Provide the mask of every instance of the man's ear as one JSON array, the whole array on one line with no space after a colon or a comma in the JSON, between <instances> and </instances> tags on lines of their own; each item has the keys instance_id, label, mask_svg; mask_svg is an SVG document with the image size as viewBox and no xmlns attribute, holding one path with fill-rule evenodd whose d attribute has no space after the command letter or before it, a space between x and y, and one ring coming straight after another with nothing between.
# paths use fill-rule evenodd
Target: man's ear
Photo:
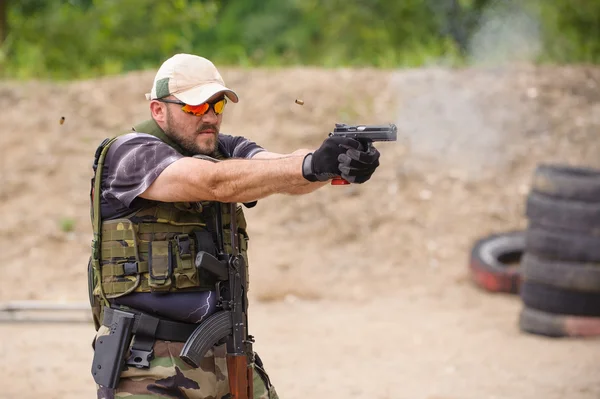
<instances>
[{"instance_id":1,"label":"man's ear","mask_svg":"<svg viewBox=\"0 0 600 399\"><path fill-rule=\"evenodd\" d=\"M166 120L166 111L164 108L163 104L158 101L154 100L150 102L150 108L152 116L152 118L158 122L162 122Z\"/></svg>"}]
</instances>

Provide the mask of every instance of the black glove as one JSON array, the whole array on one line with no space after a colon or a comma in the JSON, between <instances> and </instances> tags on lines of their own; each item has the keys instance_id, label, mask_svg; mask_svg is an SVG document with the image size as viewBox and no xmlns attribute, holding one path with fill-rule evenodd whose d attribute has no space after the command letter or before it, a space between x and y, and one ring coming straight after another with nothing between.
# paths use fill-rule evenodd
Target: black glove
<instances>
[{"instance_id":1,"label":"black glove","mask_svg":"<svg viewBox=\"0 0 600 399\"><path fill-rule=\"evenodd\" d=\"M302 169L303 177L312 182L321 181L326 181L334 177L341 176L339 156L346 153L350 149L358 149L362 148L360 142L354 139L338 136L329 136L314 153L309 153L304 159Z\"/></svg>"},{"instance_id":2,"label":"black glove","mask_svg":"<svg viewBox=\"0 0 600 399\"><path fill-rule=\"evenodd\" d=\"M348 147L346 152L338 156L338 160L340 163L339 168L341 172L341 177L345 180L351 183L356 183L360 184L368 181L376 169L379 165L380 152L373 146L368 146L368 148L365 152L363 147L356 149L357 148Z\"/></svg>"}]
</instances>

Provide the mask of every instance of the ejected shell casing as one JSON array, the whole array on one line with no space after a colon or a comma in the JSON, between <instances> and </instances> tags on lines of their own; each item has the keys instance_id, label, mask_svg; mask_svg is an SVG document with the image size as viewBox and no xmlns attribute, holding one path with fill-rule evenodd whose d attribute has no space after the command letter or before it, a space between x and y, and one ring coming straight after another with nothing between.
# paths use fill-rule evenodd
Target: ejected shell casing
<instances>
[{"instance_id":1,"label":"ejected shell casing","mask_svg":"<svg viewBox=\"0 0 600 399\"><path fill-rule=\"evenodd\" d=\"M300 105L304 105L304 101L300 99L296 99L295 102L296 104Z\"/></svg>"}]
</instances>

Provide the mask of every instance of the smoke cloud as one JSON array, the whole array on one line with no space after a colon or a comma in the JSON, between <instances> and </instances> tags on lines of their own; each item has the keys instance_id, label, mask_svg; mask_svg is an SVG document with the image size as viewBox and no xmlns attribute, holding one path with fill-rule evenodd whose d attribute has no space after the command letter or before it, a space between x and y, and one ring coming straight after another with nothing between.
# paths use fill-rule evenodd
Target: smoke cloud
<instances>
[{"instance_id":1,"label":"smoke cloud","mask_svg":"<svg viewBox=\"0 0 600 399\"><path fill-rule=\"evenodd\" d=\"M482 13L478 27L470 38L468 59L473 66L486 68L469 68L457 71L442 67L434 67L411 71L402 71L395 76L394 85L401 99L398 113L397 124L410 149L409 159L413 157L432 160L440 167L457 170L467 179L474 180L489 176L495 169L505 166L511 157L504 149L509 140L515 140L507 134L507 121L514 115L523 114L522 93L512 92L501 84L506 67L517 62L534 61L542 48L539 22L532 12L526 10L517 3L503 2L492 5Z\"/></svg>"}]
</instances>

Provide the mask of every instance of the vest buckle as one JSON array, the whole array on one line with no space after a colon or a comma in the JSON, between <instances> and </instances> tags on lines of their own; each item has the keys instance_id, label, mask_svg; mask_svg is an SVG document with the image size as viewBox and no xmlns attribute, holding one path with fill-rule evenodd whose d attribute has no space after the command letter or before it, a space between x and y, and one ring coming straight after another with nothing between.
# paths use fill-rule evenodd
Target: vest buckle
<instances>
[{"instance_id":1,"label":"vest buckle","mask_svg":"<svg viewBox=\"0 0 600 399\"><path fill-rule=\"evenodd\" d=\"M179 253L182 258L186 257L187 256L191 256L191 247L189 235L185 234L182 234L175 237Z\"/></svg>"},{"instance_id":2,"label":"vest buckle","mask_svg":"<svg viewBox=\"0 0 600 399\"><path fill-rule=\"evenodd\" d=\"M127 262L123 264L123 275L127 276L128 275L134 275L138 274L138 266L137 262Z\"/></svg>"}]
</instances>

